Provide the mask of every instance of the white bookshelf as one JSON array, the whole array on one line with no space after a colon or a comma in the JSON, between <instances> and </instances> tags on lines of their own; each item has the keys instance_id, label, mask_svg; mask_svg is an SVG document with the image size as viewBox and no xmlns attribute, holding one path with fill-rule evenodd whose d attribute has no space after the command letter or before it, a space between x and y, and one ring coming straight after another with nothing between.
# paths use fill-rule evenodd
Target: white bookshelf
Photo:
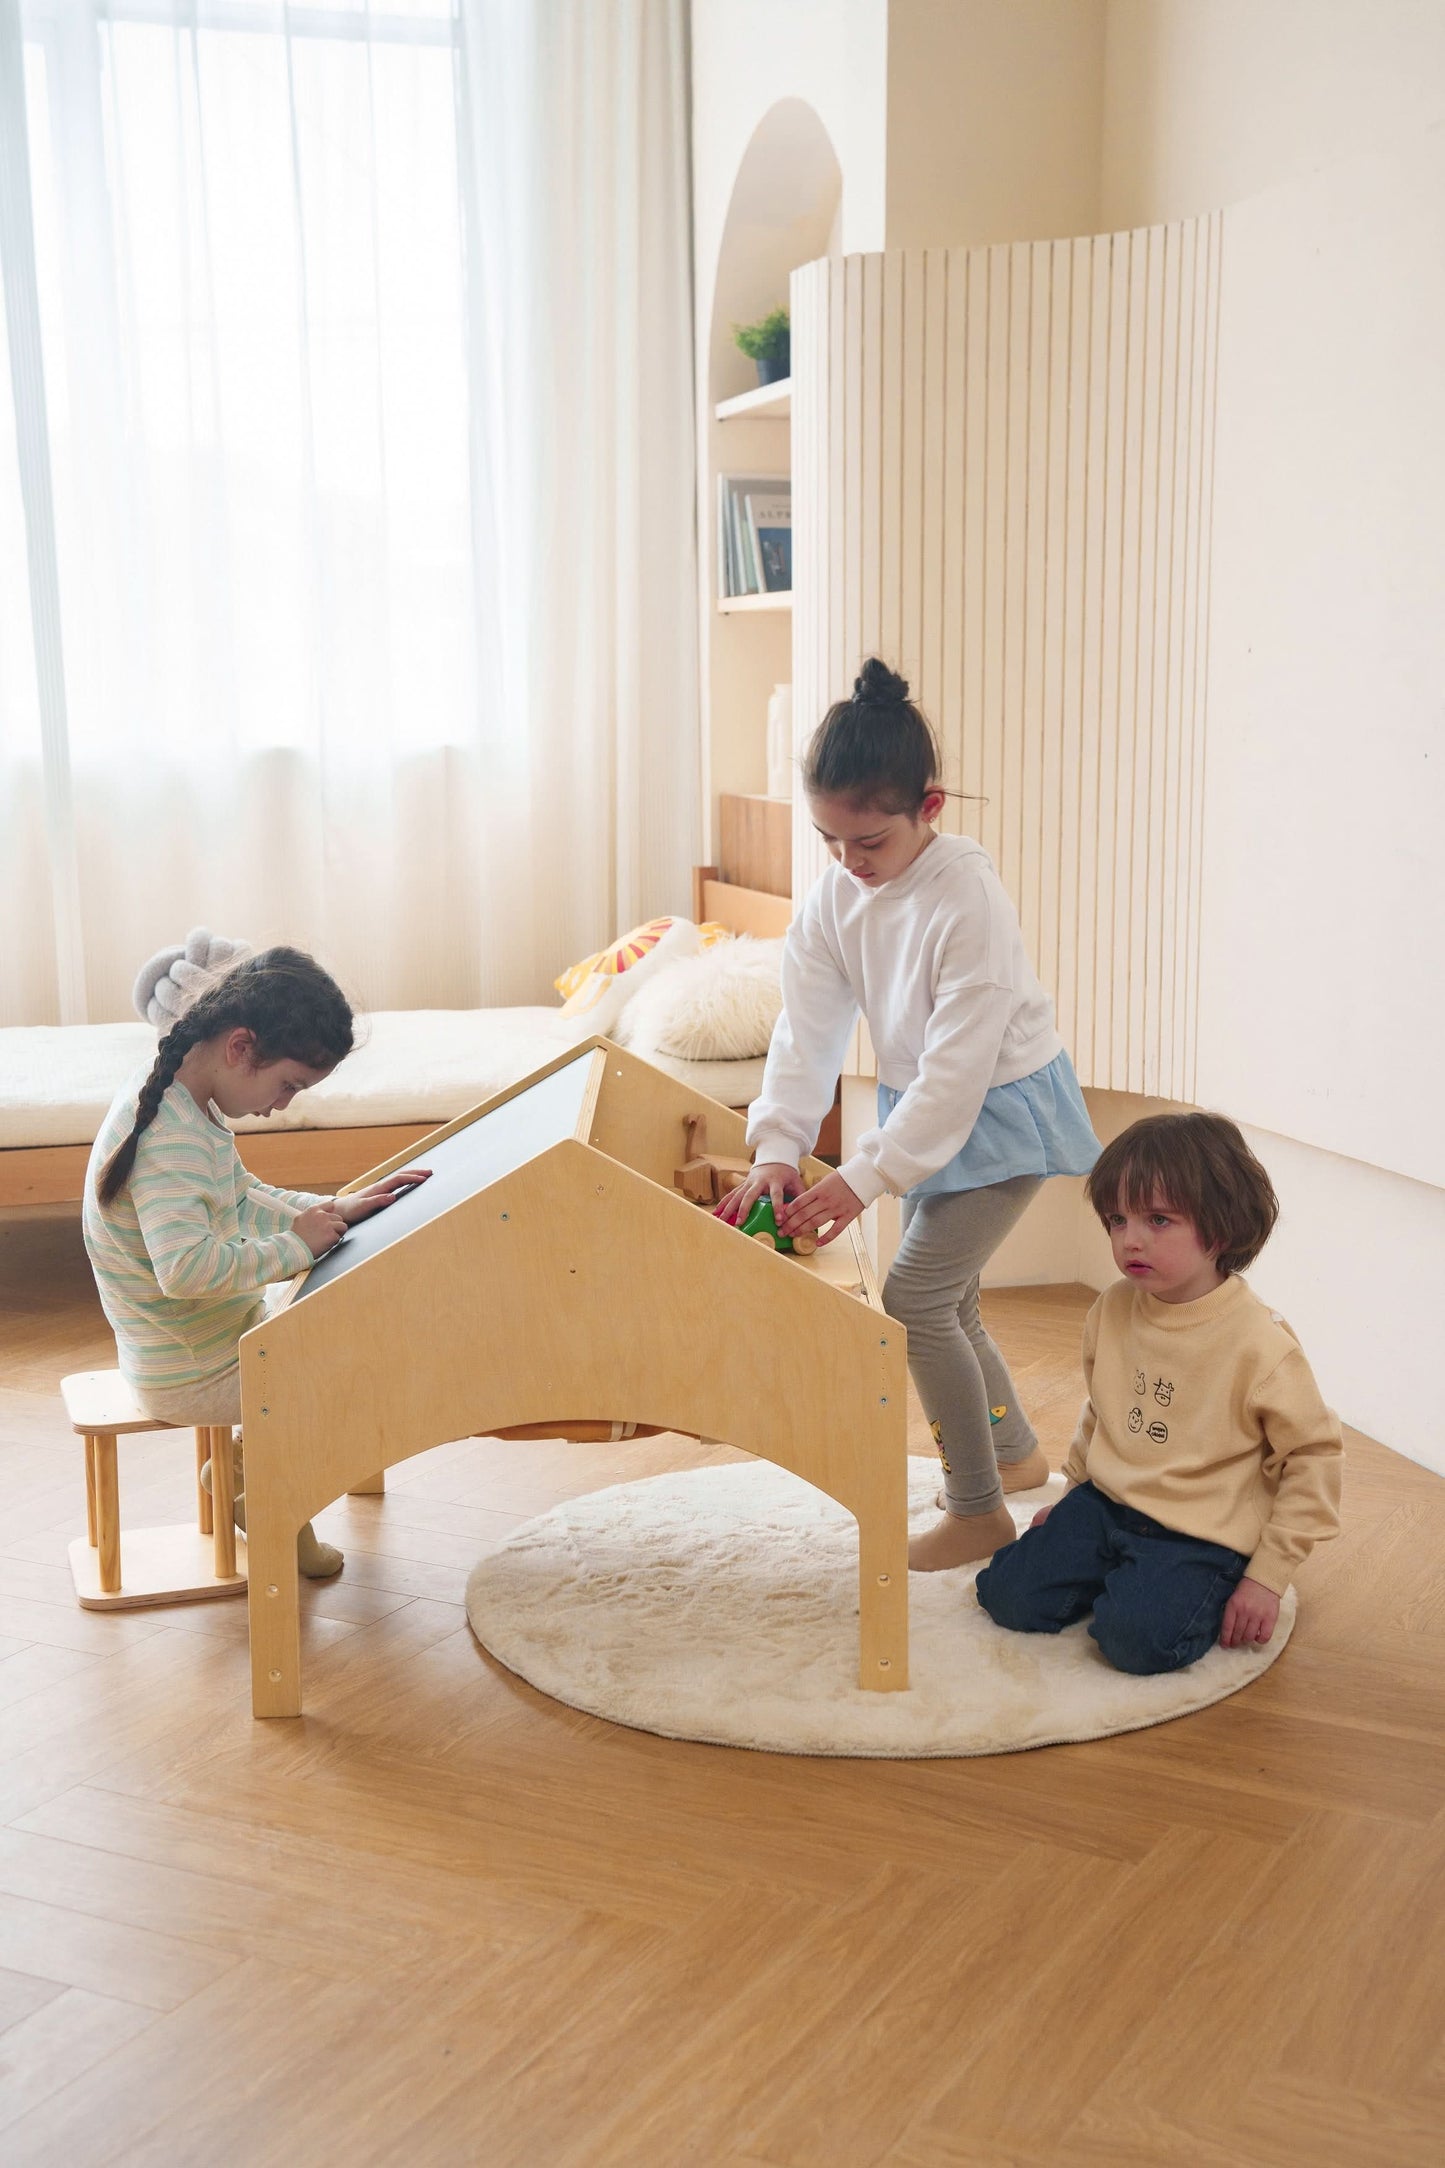
<instances>
[{"instance_id":1,"label":"white bookshelf","mask_svg":"<svg viewBox=\"0 0 1445 2168\"><path fill-rule=\"evenodd\" d=\"M791 379L784 379L724 400L716 404L715 413L719 422L743 418L788 420L791 415Z\"/></svg>"}]
</instances>

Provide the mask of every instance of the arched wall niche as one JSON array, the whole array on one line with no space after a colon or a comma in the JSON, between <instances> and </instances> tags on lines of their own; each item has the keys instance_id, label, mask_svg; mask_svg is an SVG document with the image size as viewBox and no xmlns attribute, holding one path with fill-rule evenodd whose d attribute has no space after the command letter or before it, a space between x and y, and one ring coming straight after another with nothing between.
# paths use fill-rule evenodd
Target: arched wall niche
<instances>
[{"instance_id":1,"label":"arched wall niche","mask_svg":"<svg viewBox=\"0 0 1445 2168\"><path fill-rule=\"evenodd\" d=\"M791 272L807 262L839 253L845 177L830 134L813 105L790 95L770 106L752 133L739 162L723 227L708 323L702 434L707 452L699 514L708 796L706 815L711 857L720 793L761 793L766 787L765 735L767 704L773 685L792 680L792 612L720 613L717 608L717 477L721 474L789 474L791 464L788 416L717 418L717 404L756 387L756 367L734 344L734 329L788 303Z\"/></svg>"},{"instance_id":2,"label":"arched wall niche","mask_svg":"<svg viewBox=\"0 0 1445 2168\"><path fill-rule=\"evenodd\" d=\"M715 279L710 333L709 380L714 402L750 389L755 381L753 366L733 344L733 328L787 302L789 274L802 263L836 252L843 190L843 173L826 128L814 108L801 98L782 98L765 114L749 141L738 170L726 218Z\"/></svg>"}]
</instances>

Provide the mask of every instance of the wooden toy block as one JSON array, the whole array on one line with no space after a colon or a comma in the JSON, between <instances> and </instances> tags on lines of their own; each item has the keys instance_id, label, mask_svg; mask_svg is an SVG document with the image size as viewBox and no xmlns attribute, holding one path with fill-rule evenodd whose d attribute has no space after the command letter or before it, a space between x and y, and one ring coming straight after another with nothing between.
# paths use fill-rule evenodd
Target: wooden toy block
<instances>
[{"instance_id":1,"label":"wooden toy block","mask_svg":"<svg viewBox=\"0 0 1445 2168\"><path fill-rule=\"evenodd\" d=\"M748 1157L710 1153L707 1149L707 1118L705 1114L690 1114L683 1117L684 1139L684 1159L673 1175L674 1186L692 1201L710 1208L746 1180L752 1164Z\"/></svg>"},{"instance_id":2,"label":"wooden toy block","mask_svg":"<svg viewBox=\"0 0 1445 2168\"><path fill-rule=\"evenodd\" d=\"M359 1187L407 1163L430 1167L432 1179L366 1222L292 1285L284 1305L240 1343L245 1418L253 1710L259 1716L299 1715L302 1704L295 1535L315 1512L380 1469L460 1436L646 1435L655 1430L725 1441L788 1468L846 1506L859 1526L859 1685L874 1691L907 1687L906 1333L885 1315L857 1229L782 1275L731 1227L689 1206L677 1187L679 1124L691 1159L743 1160L744 1119L605 1041L590 1041L363 1178ZM722 1319L734 1359L698 1361L698 1348L716 1345ZM620 1330L619 1290L642 1327ZM817 1182L828 1170L809 1160L803 1179Z\"/></svg>"}]
</instances>

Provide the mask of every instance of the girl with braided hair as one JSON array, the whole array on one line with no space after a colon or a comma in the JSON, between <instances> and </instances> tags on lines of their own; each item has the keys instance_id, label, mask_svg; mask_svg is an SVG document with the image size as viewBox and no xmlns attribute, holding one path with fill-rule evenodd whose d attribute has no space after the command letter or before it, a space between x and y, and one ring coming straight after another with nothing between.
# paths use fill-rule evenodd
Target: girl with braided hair
<instances>
[{"instance_id":1,"label":"girl with braided hair","mask_svg":"<svg viewBox=\"0 0 1445 2168\"><path fill-rule=\"evenodd\" d=\"M833 859L789 928L782 970L784 1005L748 1128L753 1174L717 1210L740 1223L760 1195L770 1195L783 1234L829 1231L831 1241L885 1190L902 1196L904 1235L883 1292L886 1310L907 1326L910 1368L944 1466L941 1520L910 1543L910 1567L923 1572L981 1561L1015 1536L1003 1493L1041 1484L1050 1472L1002 1357L979 1318L979 1274L1048 1176L1089 1173L1099 1149L1049 1001L1029 965L1015 911L985 851L973 839L934 832L944 801L937 744L905 681L876 658L866 662L850 698L831 707L805 755L804 782L812 818ZM849 1038L861 1009L878 1062L878 1120L837 1172L805 1191L797 1170L832 1102Z\"/></svg>"},{"instance_id":2,"label":"girl with braided hair","mask_svg":"<svg viewBox=\"0 0 1445 2168\"><path fill-rule=\"evenodd\" d=\"M279 946L234 965L186 1011L163 1038L149 1074L126 1085L111 1106L91 1154L85 1188L84 1233L103 1308L116 1336L120 1368L147 1414L181 1426L238 1424L241 1413L238 1341L264 1314L263 1288L303 1270L337 1243L347 1226L371 1215L424 1176L418 1171L394 1175L353 1196L329 1199L269 1187L247 1173L223 1117L268 1116L329 1074L353 1047L353 1013L336 983L309 955ZM343 1554L318 1540L309 1523L298 1538L299 1569L313 1579L339 1571ZM237 1440L237 1522L245 1526Z\"/></svg>"}]
</instances>

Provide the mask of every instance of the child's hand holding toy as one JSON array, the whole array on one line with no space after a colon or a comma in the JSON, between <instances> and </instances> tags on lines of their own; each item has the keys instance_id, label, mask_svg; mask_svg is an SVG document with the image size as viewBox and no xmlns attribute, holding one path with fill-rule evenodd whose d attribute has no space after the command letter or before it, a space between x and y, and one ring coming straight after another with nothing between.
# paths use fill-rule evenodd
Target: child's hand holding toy
<instances>
[{"instance_id":1,"label":"child's hand holding toy","mask_svg":"<svg viewBox=\"0 0 1445 2168\"><path fill-rule=\"evenodd\" d=\"M779 1217L780 1231L790 1237L816 1233L821 1247L833 1241L865 1210L862 1202L839 1173L833 1172L788 1203ZM829 1231L825 1234L819 1232L826 1224Z\"/></svg>"},{"instance_id":2,"label":"child's hand holding toy","mask_svg":"<svg viewBox=\"0 0 1445 2168\"><path fill-rule=\"evenodd\" d=\"M745 1222L759 1198L766 1196L770 1198L776 1218L781 1223L788 1200L797 1197L804 1187L796 1167L784 1162L760 1162L755 1164L747 1179L721 1199L713 1209L713 1215L728 1223L740 1226Z\"/></svg>"},{"instance_id":3,"label":"child's hand holding toy","mask_svg":"<svg viewBox=\"0 0 1445 2168\"><path fill-rule=\"evenodd\" d=\"M820 1247L835 1239L865 1208L849 1185L835 1171L809 1189L804 1189L798 1169L782 1161L755 1164L749 1178L714 1207L714 1216L742 1227L760 1197L771 1199L779 1233L788 1237L816 1235ZM817 1230L831 1222L830 1231L824 1235Z\"/></svg>"}]
</instances>

